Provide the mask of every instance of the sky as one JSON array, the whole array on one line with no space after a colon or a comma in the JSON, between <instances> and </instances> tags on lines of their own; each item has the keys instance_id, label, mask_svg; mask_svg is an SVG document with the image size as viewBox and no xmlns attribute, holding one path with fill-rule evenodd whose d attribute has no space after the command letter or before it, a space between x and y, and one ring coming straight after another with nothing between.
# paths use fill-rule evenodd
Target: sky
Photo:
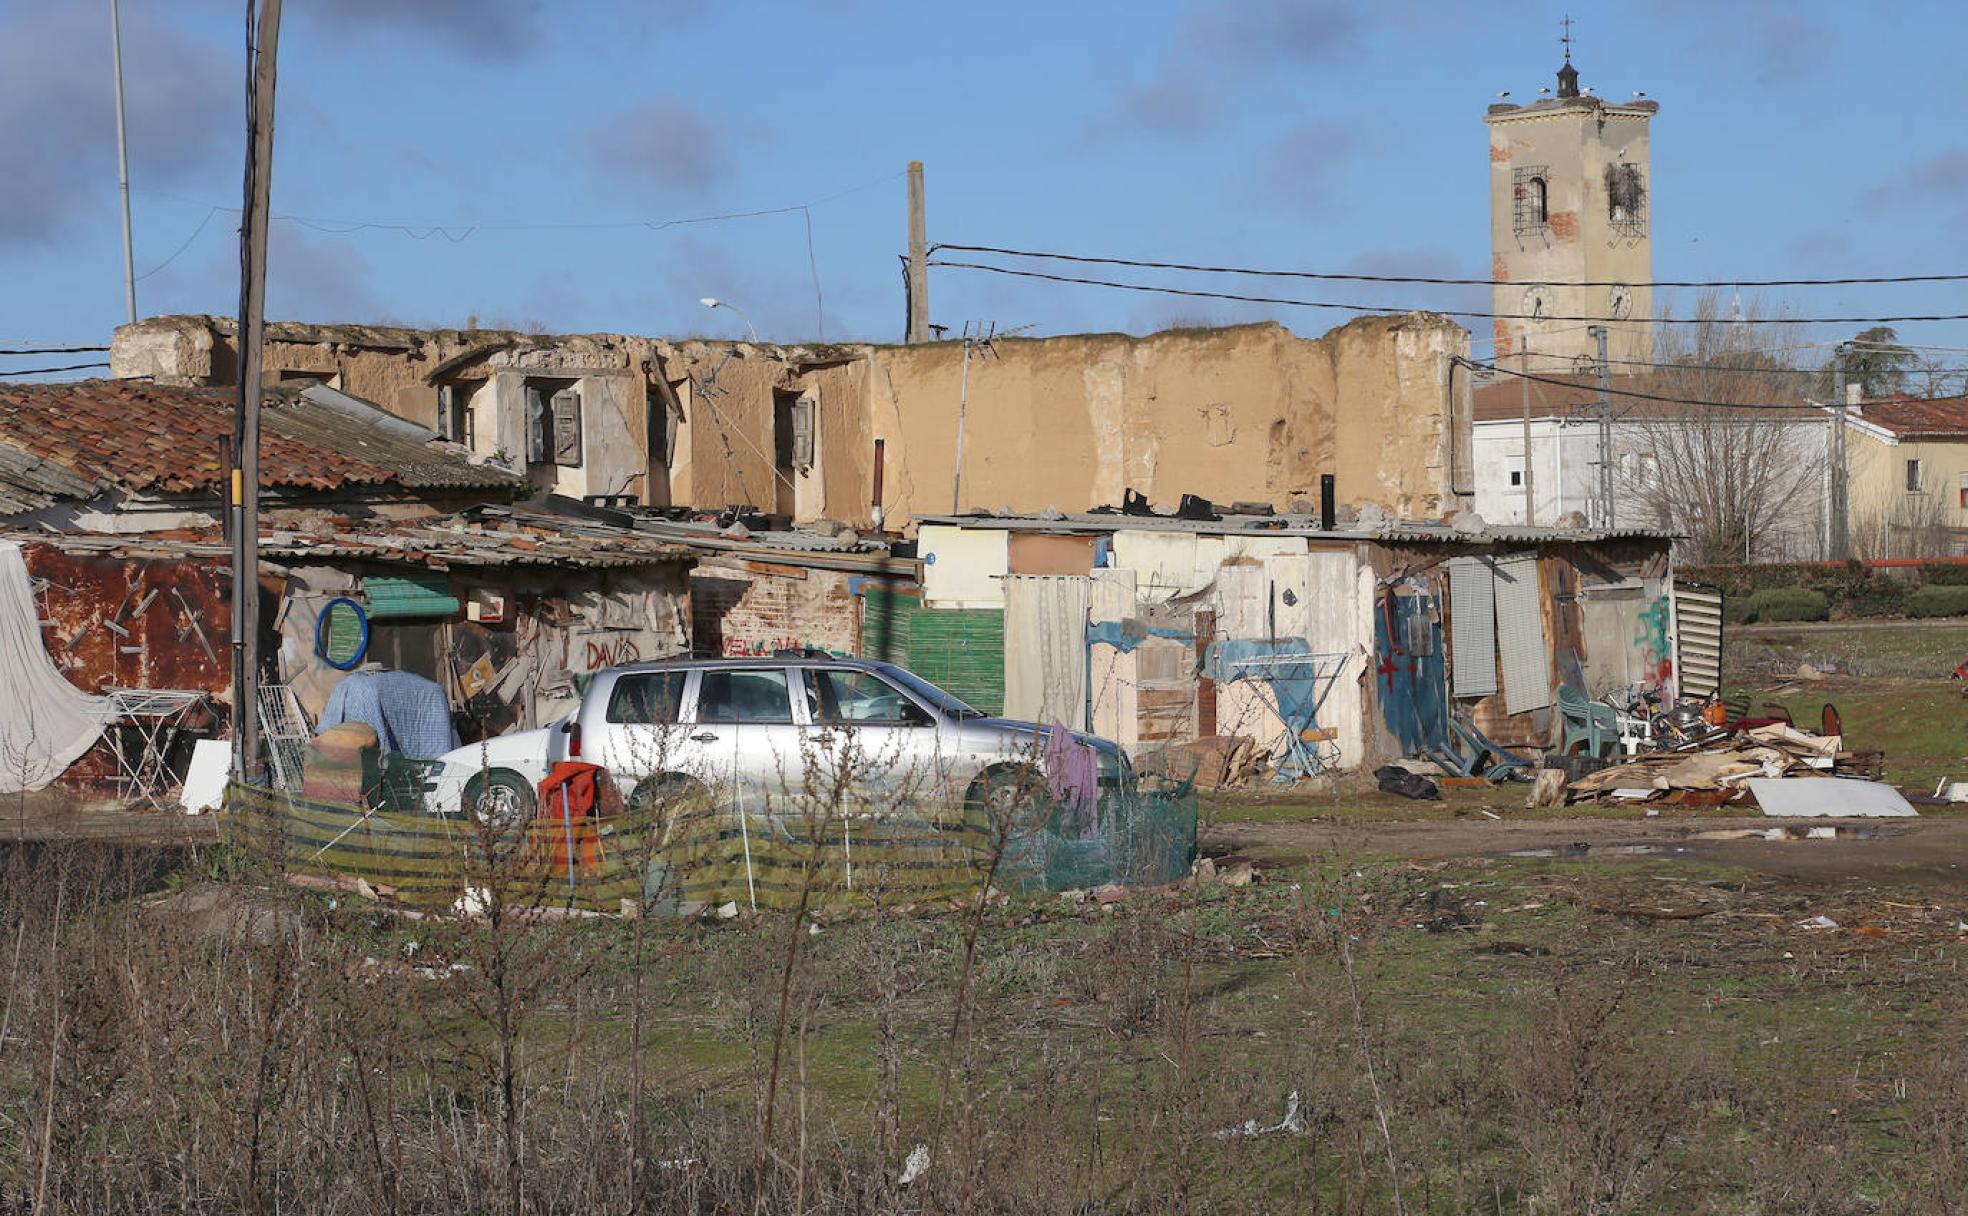
<instances>
[{"instance_id":1,"label":"sky","mask_svg":"<svg viewBox=\"0 0 1968 1216\"><path fill-rule=\"evenodd\" d=\"M1570 10L1581 81L1614 100L1642 91L1662 105L1651 127L1656 279L1788 278L1968 272L1968 76L1959 69L1968 11L1961 3L1660 0L1617 6L1405 0L1059 0L982 5L768 0L288 0L280 43L267 314L274 319L740 337L745 319L699 298L731 300L769 341L901 339L906 162L925 161L930 240L1219 265L1483 278L1489 266L1485 108L1503 90L1530 101L1560 66L1560 18ZM104 344L124 313L107 0L0 0L0 344ZM122 0L139 314L236 311L245 73L243 0ZM1277 320L1308 336L1344 323L1346 311L1189 299L932 269L930 319L955 331L971 320L1042 334ZM1809 317L1968 312L1968 286L1941 284L1744 291L1767 310ZM1362 287L1135 272L1134 280L1387 307L1485 310L1488 289L1389 284ZM1901 323L1903 340L1968 348L1968 322ZM1834 341L1862 325L1797 326L1798 343ZM0 356L0 369L25 370L35 357ZM1484 354L1488 323L1465 319Z\"/></svg>"}]
</instances>

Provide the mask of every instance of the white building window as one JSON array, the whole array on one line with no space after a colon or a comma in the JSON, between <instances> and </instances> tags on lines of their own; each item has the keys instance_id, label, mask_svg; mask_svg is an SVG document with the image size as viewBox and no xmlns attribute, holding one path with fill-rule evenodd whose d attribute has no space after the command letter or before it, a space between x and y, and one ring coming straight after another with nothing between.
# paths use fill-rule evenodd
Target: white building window
<instances>
[{"instance_id":1,"label":"white building window","mask_svg":"<svg viewBox=\"0 0 1968 1216\"><path fill-rule=\"evenodd\" d=\"M1922 491L1922 462L1918 458L1905 460L1905 490L1910 493L1917 493Z\"/></svg>"}]
</instances>

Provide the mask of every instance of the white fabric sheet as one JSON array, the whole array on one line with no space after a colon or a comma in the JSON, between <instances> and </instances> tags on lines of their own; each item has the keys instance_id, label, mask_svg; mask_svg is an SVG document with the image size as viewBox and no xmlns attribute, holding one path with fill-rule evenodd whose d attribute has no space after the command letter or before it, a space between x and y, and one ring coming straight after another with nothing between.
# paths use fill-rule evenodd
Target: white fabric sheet
<instances>
[{"instance_id":1,"label":"white fabric sheet","mask_svg":"<svg viewBox=\"0 0 1968 1216\"><path fill-rule=\"evenodd\" d=\"M1084 576L1009 576L1005 581L1005 717L1085 728L1088 680L1088 648L1086 634L1091 579Z\"/></svg>"},{"instance_id":2,"label":"white fabric sheet","mask_svg":"<svg viewBox=\"0 0 1968 1216\"><path fill-rule=\"evenodd\" d=\"M39 613L19 544L0 542L0 794L43 789L98 740L105 725L115 717L107 699L82 693L62 676L46 653L39 624Z\"/></svg>"}]
</instances>

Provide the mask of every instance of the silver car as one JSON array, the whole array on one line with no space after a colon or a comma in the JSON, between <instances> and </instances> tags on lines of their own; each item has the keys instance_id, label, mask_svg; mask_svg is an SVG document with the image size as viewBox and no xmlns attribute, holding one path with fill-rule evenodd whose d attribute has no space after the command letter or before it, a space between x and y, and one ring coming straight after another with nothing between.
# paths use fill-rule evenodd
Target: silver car
<instances>
[{"instance_id":1,"label":"silver car","mask_svg":"<svg viewBox=\"0 0 1968 1216\"><path fill-rule=\"evenodd\" d=\"M540 781L557 760L591 761L608 771L630 806L658 797L702 790L730 796L748 816L788 810L812 782L825 783L851 753L856 798L876 806L924 808L933 816L976 814L1057 786L1059 744L1041 724L990 717L901 667L882 662L822 657L669 660L605 669L595 675L577 709L549 727L505 735L446 754L428 805L442 814L472 809L503 818L531 815ZM1133 783L1128 760L1117 744L1086 733L1068 732L1085 757L1102 800Z\"/></svg>"}]
</instances>

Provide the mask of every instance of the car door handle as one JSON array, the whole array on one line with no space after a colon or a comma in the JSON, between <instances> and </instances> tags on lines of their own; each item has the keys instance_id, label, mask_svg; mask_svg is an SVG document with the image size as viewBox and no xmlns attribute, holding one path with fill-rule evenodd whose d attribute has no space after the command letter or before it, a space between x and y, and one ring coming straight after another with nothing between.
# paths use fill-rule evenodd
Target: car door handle
<instances>
[{"instance_id":1,"label":"car door handle","mask_svg":"<svg viewBox=\"0 0 1968 1216\"><path fill-rule=\"evenodd\" d=\"M720 736L714 732L705 731L693 734L690 737L693 741L705 743L716 742Z\"/></svg>"}]
</instances>

